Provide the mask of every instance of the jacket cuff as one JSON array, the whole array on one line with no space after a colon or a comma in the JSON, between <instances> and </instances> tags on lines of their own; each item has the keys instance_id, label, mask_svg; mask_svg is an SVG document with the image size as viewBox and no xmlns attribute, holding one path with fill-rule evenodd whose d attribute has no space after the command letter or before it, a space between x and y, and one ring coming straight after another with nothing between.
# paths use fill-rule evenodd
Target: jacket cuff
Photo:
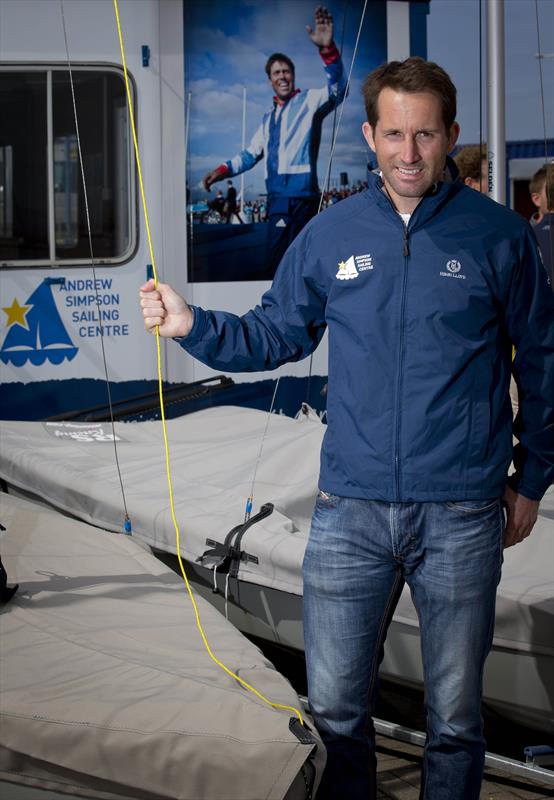
<instances>
[{"instance_id":1,"label":"jacket cuff","mask_svg":"<svg viewBox=\"0 0 554 800\"><path fill-rule=\"evenodd\" d=\"M327 47L323 47L319 49L320 55L325 65L331 64L340 59L340 54L334 42L333 42Z\"/></svg>"},{"instance_id":2,"label":"jacket cuff","mask_svg":"<svg viewBox=\"0 0 554 800\"><path fill-rule=\"evenodd\" d=\"M544 488L544 489L532 484L517 472L516 472L507 477L507 485L515 492L532 500L540 501L545 493L548 486Z\"/></svg>"},{"instance_id":3,"label":"jacket cuff","mask_svg":"<svg viewBox=\"0 0 554 800\"><path fill-rule=\"evenodd\" d=\"M176 342L186 349L196 344L201 340L206 328L207 316L205 311L200 307L189 305L189 307L193 314L193 324L191 330L186 336L180 337L172 337Z\"/></svg>"},{"instance_id":4,"label":"jacket cuff","mask_svg":"<svg viewBox=\"0 0 554 800\"><path fill-rule=\"evenodd\" d=\"M216 169L217 174L219 179L221 179L232 175L233 174L232 170L232 166L230 160L219 165Z\"/></svg>"},{"instance_id":5,"label":"jacket cuff","mask_svg":"<svg viewBox=\"0 0 554 800\"><path fill-rule=\"evenodd\" d=\"M230 162L224 162L216 167L214 171L213 171L217 177L216 176L216 180L219 180L231 174Z\"/></svg>"}]
</instances>

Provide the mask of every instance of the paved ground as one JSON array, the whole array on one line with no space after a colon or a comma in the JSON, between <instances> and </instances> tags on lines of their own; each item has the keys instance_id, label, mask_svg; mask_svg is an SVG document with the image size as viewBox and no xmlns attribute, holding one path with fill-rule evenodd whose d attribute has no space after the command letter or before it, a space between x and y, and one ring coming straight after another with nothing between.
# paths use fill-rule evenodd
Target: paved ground
<instances>
[{"instance_id":1,"label":"paved ground","mask_svg":"<svg viewBox=\"0 0 554 800\"><path fill-rule=\"evenodd\" d=\"M377 740L378 770L378 799L383 800L418 800L422 748L378 735ZM487 769L480 800L542 800L546 798L554 798L554 787L528 781L522 778L514 778L505 773Z\"/></svg>"}]
</instances>

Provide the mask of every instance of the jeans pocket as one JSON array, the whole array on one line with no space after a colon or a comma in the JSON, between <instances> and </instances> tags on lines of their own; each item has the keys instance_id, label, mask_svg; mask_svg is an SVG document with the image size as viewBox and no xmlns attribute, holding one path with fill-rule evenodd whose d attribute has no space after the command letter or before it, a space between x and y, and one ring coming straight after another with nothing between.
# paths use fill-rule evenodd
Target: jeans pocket
<instances>
[{"instance_id":1,"label":"jeans pocket","mask_svg":"<svg viewBox=\"0 0 554 800\"><path fill-rule=\"evenodd\" d=\"M454 512L464 514L470 514L474 515L486 512L498 507L500 503L500 498L493 498L495 499L474 500L447 501L445 504L448 509Z\"/></svg>"},{"instance_id":2,"label":"jeans pocket","mask_svg":"<svg viewBox=\"0 0 554 800\"><path fill-rule=\"evenodd\" d=\"M340 497L334 494L327 492L323 490L319 490L317 494L316 501L316 506L324 508L335 508L339 501Z\"/></svg>"}]
</instances>

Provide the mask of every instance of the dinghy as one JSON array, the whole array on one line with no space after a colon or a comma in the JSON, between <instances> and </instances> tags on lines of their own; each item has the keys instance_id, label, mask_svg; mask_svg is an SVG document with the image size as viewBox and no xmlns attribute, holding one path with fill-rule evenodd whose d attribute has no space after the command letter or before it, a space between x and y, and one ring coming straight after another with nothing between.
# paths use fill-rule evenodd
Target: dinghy
<instances>
[{"instance_id":1,"label":"dinghy","mask_svg":"<svg viewBox=\"0 0 554 800\"><path fill-rule=\"evenodd\" d=\"M235 407L216 407L167 421L176 512L181 530L181 553L192 581L240 630L297 650L302 650L301 596L302 590L301 565L317 488L320 447L325 427L314 414L303 414L296 420L275 414L270 417L260 411ZM498 597L494 644L485 669L484 703L505 718L551 734L554 726L554 495L552 487L542 501L536 529L525 542L507 550ZM120 490L113 462L111 427L106 423L52 423L12 422L0 424L3 447L0 463L0 475L13 490L34 494L61 510L108 530L121 530L123 516ZM176 554L175 536L170 515L160 423L154 422L115 424L119 457L133 529L133 537L170 558ZM405 588L389 630L381 672L386 679L421 688L422 680L418 620L408 592ZM253 515L248 526L243 525L245 503L250 494L256 462Z\"/></svg>"},{"instance_id":2,"label":"dinghy","mask_svg":"<svg viewBox=\"0 0 554 800\"><path fill-rule=\"evenodd\" d=\"M0 768L0 796L16 800L64 798L96 798L126 800L307 800L318 784L324 762L324 748L316 733L301 724L294 711L301 703L291 686L241 633L200 597L197 601L202 625L214 655L240 678L282 708L274 708L249 691L211 659L204 647L184 584L177 576L131 537L107 532L23 499L0 493L1 521L6 530L0 537L0 549L10 584L20 584L12 598L1 607L2 681Z\"/></svg>"}]
</instances>

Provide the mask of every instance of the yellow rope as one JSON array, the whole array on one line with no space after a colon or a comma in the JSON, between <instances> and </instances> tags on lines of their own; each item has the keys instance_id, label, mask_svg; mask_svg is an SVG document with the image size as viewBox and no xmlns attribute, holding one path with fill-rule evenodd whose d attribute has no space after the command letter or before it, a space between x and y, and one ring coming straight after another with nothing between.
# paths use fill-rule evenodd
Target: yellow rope
<instances>
[{"instance_id":1,"label":"yellow rope","mask_svg":"<svg viewBox=\"0 0 554 800\"><path fill-rule=\"evenodd\" d=\"M165 453L166 470L169 494L171 514L176 536L176 549L178 561L195 614L197 626L206 649L210 657L221 669L245 688L271 707L291 711L299 720L303 726L304 721L300 711L291 706L272 702L261 693L232 671L213 654L202 626L198 609L180 554L180 534L175 512L170 465L169 450L163 395L160 337L159 329L156 325L158 388ZM143 210L155 285L156 287L158 283L143 180L128 75L118 7L118 0L113 0L126 88L129 112L136 159Z\"/></svg>"}]
</instances>

